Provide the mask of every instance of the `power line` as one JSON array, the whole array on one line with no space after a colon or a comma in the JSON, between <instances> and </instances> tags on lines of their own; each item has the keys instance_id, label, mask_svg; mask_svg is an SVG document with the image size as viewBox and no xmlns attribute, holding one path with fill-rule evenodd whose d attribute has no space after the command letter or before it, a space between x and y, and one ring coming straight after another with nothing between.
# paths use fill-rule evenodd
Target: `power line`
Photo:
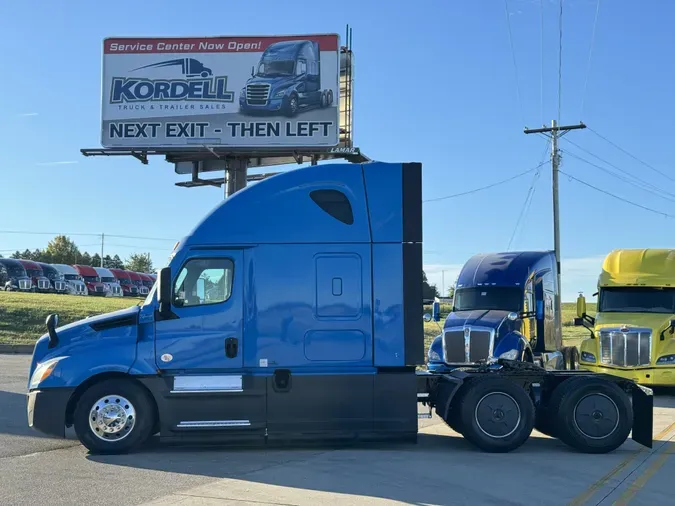
<instances>
[{"instance_id":1,"label":"power line","mask_svg":"<svg viewBox=\"0 0 675 506\"><path fill-rule=\"evenodd\" d=\"M464 192L459 193L425 200L423 201L424 203L437 201L449 199L474 193L494 187L511 181L521 177L536 170L547 162L545 161L534 167L513 176L507 179L503 180L478 188Z\"/></svg>"},{"instance_id":2,"label":"power line","mask_svg":"<svg viewBox=\"0 0 675 506\"><path fill-rule=\"evenodd\" d=\"M504 5L506 18L511 52L514 69L516 84L516 88L517 98L521 116L521 120L525 123L524 113L523 110L520 92L519 77L515 52L512 34L508 4L507 0L504 0Z\"/></svg>"},{"instance_id":3,"label":"power line","mask_svg":"<svg viewBox=\"0 0 675 506\"><path fill-rule=\"evenodd\" d=\"M536 189L535 185L540 175L540 171L536 170L522 207L507 247L507 251L509 251L512 243L518 231L522 219L528 212ZM548 141L544 147L544 151L541 156L542 163L545 163L545 157L548 150Z\"/></svg>"},{"instance_id":4,"label":"power line","mask_svg":"<svg viewBox=\"0 0 675 506\"><path fill-rule=\"evenodd\" d=\"M544 8L543 4L544 0L540 0L540 56L541 60L540 65L540 97L541 119L543 125L544 123Z\"/></svg>"},{"instance_id":5,"label":"power line","mask_svg":"<svg viewBox=\"0 0 675 506\"><path fill-rule=\"evenodd\" d=\"M579 145L568 139L563 139L588 154L631 178L648 188L645 188L638 185L633 181L627 180L602 167L568 151L564 151L569 155L581 161L606 172L628 183L639 187L645 190L664 194L675 198L675 194L671 193L656 186L643 179L638 177L593 153ZM672 199L666 197L661 197L671 201ZM660 197L662 195L656 195Z\"/></svg>"},{"instance_id":6,"label":"power line","mask_svg":"<svg viewBox=\"0 0 675 506\"><path fill-rule=\"evenodd\" d=\"M563 35L563 24L562 20L563 12L563 0L560 0L559 27L559 57L558 80L558 124L560 124L561 114L561 104L562 82L562 51L563 43L562 45Z\"/></svg>"},{"instance_id":7,"label":"power line","mask_svg":"<svg viewBox=\"0 0 675 506\"><path fill-rule=\"evenodd\" d=\"M675 182L675 179L669 176L663 172L655 168L655 167L640 159L615 143L606 138L596 131L589 127L588 129L597 136L610 144L635 160L666 178L670 180Z\"/></svg>"},{"instance_id":8,"label":"power line","mask_svg":"<svg viewBox=\"0 0 675 506\"><path fill-rule=\"evenodd\" d=\"M0 234L10 234L33 235L51 235L55 236L59 235L74 236L78 236L101 237L102 233L77 233L55 232L25 231L9 230L0 230ZM122 238L126 239L141 240L159 241L176 242L176 239L161 238L147 237L104 234L108 237Z\"/></svg>"},{"instance_id":9,"label":"power line","mask_svg":"<svg viewBox=\"0 0 675 506\"><path fill-rule=\"evenodd\" d=\"M592 33L588 59L586 76L585 81L582 97L581 110L581 117L583 117L584 107L591 67L592 57L592 53L594 45L600 4L600 0L597 0L596 6L596 10Z\"/></svg>"},{"instance_id":10,"label":"power line","mask_svg":"<svg viewBox=\"0 0 675 506\"><path fill-rule=\"evenodd\" d=\"M675 218L675 216L642 205L618 196L614 194L590 184L563 171L559 170L560 173L563 174L571 179L580 183L599 192L610 196L625 203L662 216L669 218Z\"/></svg>"},{"instance_id":11,"label":"power line","mask_svg":"<svg viewBox=\"0 0 675 506\"><path fill-rule=\"evenodd\" d=\"M510 238L506 251L510 251L511 245L519 228L522 219L527 209L529 209L529 203L531 202L531 198L533 197L535 185L539 177L540 173L539 171L536 171L530 186L526 195L526 197L520 212L513 231Z\"/></svg>"},{"instance_id":12,"label":"power line","mask_svg":"<svg viewBox=\"0 0 675 506\"><path fill-rule=\"evenodd\" d=\"M565 153L580 161L597 168L602 171L612 176L621 181L631 185L639 189L649 192L655 192L654 188L649 188L647 183L646 186L648 187L642 186L631 180L625 177L619 175L603 167L593 163L566 150ZM663 196L656 193L654 195L667 201L671 202L675 202L675 199Z\"/></svg>"}]
</instances>

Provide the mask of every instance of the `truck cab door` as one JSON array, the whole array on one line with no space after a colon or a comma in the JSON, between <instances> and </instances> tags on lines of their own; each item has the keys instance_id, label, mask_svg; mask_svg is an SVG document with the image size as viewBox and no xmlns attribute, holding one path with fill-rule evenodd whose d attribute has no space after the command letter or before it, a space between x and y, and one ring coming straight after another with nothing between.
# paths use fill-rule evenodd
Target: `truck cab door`
<instances>
[{"instance_id":1,"label":"truck cab door","mask_svg":"<svg viewBox=\"0 0 675 506\"><path fill-rule=\"evenodd\" d=\"M242 368L243 364L243 280L243 251L230 251L201 253L197 256L188 256L180 267L172 275L171 317L167 319L157 319L155 326L155 360L158 368L166 371L177 370L195 372L202 370L223 371Z\"/></svg>"}]
</instances>

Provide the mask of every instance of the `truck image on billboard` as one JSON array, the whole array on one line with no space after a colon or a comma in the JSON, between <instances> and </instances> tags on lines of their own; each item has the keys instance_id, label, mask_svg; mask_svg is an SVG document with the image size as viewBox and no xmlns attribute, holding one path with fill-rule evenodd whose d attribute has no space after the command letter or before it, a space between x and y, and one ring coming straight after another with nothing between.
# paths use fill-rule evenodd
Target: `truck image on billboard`
<instances>
[{"instance_id":1,"label":"truck image on billboard","mask_svg":"<svg viewBox=\"0 0 675 506\"><path fill-rule=\"evenodd\" d=\"M102 124L102 147L175 147L200 145L240 147L335 147L339 140L339 38L337 34L263 37L147 38L107 38L103 45Z\"/></svg>"}]
</instances>

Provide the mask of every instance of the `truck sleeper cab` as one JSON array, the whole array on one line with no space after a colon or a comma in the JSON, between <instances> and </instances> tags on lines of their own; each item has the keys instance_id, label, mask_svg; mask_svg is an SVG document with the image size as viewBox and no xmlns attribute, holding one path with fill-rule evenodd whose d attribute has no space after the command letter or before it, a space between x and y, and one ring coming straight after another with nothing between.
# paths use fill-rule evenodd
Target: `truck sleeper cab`
<instances>
[{"instance_id":1,"label":"truck sleeper cab","mask_svg":"<svg viewBox=\"0 0 675 506\"><path fill-rule=\"evenodd\" d=\"M50 281L44 274L40 266L36 262L28 260L19 259L18 261L23 265L29 278L31 278L32 284L31 291L43 293L50 293L52 290L52 286Z\"/></svg>"},{"instance_id":2,"label":"truck sleeper cab","mask_svg":"<svg viewBox=\"0 0 675 506\"><path fill-rule=\"evenodd\" d=\"M145 296L149 293L149 289L143 284L143 281L139 273L132 271L127 271L132 283L136 287L138 291L138 295Z\"/></svg>"},{"instance_id":3,"label":"truck sleeper cab","mask_svg":"<svg viewBox=\"0 0 675 506\"><path fill-rule=\"evenodd\" d=\"M383 440L416 441L419 400L426 404L474 444L487 451L511 451L527 440L537 416L549 421L551 434L586 452L609 452L624 442L631 430L635 441L651 446L652 393L631 383L576 371L549 372L537 367L513 369L504 361L474 372L416 373L415 368L424 363L424 332L422 318L422 212L420 164L345 164L311 166L282 173L241 190L223 201L178 243L143 304L59 327L57 314L46 317L47 332L35 345L29 373L27 417L30 427L63 438L65 426L73 426L81 442L92 452L121 453L134 450L157 431L164 441L223 442L266 444L302 440ZM596 409L598 415L617 421L608 429L587 416L599 397L613 399Z\"/></svg>"},{"instance_id":4,"label":"truck sleeper cab","mask_svg":"<svg viewBox=\"0 0 675 506\"><path fill-rule=\"evenodd\" d=\"M291 118L301 111L316 107L327 107L332 105L334 98L332 88L321 89L320 48L318 42L306 40L295 40L278 42L268 46L256 68L252 69L251 76L240 93L239 102L240 112L244 114L259 112L267 113L280 112Z\"/></svg>"},{"instance_id":5,"label":"truck sleeper cab","mask_svg":"<svg viewBox=\"0 0 675 506\"><path fill-rule=\"evenodd\" d=\"M106 297L106 292L105 286L101 281L100 277L94 268L90 266L77 264L72 266L78 273L86 284L88 292L88 295L93 296Z\"/></svg>"},{"instance_id":6,"label":"truck sleeper cab","mask_svg":"<svg viewBox=\"0 0 675 506\"><path fill-rule=\"evenodd\" d=\"M105 288L106 293L106 297L121 297L123 296L121 287L119 283L112 273L107 268L99 267L95 267L94 269L99 277Z\"/></svg>"},{"instance_id":7,"label":"truck sleeper cab","mask_svg":"<svg viewBox=\"0 0 675 506\"><path fill-rule=\"evenodd\" d=\"M28 276L24 267L18 260L10 259L0 258L0 289L7 291L17 291L30 292L32 287L32 281Z\"/></svg>"},{"instance_id":8,"label":"truck sleeper cab","mask_svg":"<svg viewBox=\"0 0 675 506\"><path fill-rule=\"evenodd\" d=\"M675 249L622 249L610 252L603 261L601 274L598 279L598 303L596 317L586 314L586 301L582 294L578 297L576 325L585 325L590 331L590 337L581 343L580 367L586 370L606 373L633 380L643 385L654 386L675 386Z\"/></svg>"},{"instance_id":9,"label":"truck sleeper cab","mask_svg":"<svg viewBox=\"0 0 675 506\"><path fill-rule=\"evenodd\" d=\"M554 251L525 251L487 254L478 254L469 259L460 272L454 292L452 312L447 316L442 333L435 338L428 349L428 369L436 371L446 371L453 368L471 366L500 358L535 363L545 368L573 370L578 367L579 355L577 347L563 347L560 316L556 311L560 295L557 283L557 266Z\"/></svg>"},{"instance_id":10,"label":"truck sleeper cab","mask_svg":"<svg viewBox=\"0 0 675 506\"><path fill-rule=\"evenodd\" d=\"M68 284L65 279L63 275L59 271L49 264L41 262L36 262L40 267L44 275L50 280L51 286L53 292L59 294L64 294L68 293Z\"/></svg>"},{"instance_id":11,"label":"truck sleeper cab","mask_svg":"<svg viewBox=\"0 0 675 506\"><path fill-rule=\"evenodd\" d=\"M120 285L121 287L123 296L129 296L138 297L139 293L138 288L132 281L128 271L120 269L114 269L109 269Z\"/></svg>"},{"instance_id":12,"label":"truck sleeper cab","mask_svg":"<svg viewBox=\"0 0 675 506\"><path fill-rule=\"evenodd\" d=\"M148 288L147 289L146 296L153 287L155 282L155 281L149 274L143 273L138 273L141 278L144 287Z\"/></svg>"},{"instance_id":13,"label":"truck sleeper cab","mask_svg":"<svg viewBox=\"0 0 675 506\"><path fill-rule=\"evenodd\" d=\"M88 295L88 291L87 287L79 273L71 265L63 264L51 264L51 266L61 273L68 286L68 293L72 295L79 295L84 296Z\"/></svg>"}]
</instances>

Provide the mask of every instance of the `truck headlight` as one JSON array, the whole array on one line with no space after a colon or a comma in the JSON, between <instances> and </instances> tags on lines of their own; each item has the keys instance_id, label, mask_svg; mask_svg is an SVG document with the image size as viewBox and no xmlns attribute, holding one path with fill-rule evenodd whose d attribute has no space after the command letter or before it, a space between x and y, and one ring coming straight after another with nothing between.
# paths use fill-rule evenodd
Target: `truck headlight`
<instances>
[{"instance_id":1,"label":"truck headlight","mask_svg":"<svg viewBox=\"0 0 675 506\"><path fill-rule=\"evenodd\" d=\"M286 89L282 89L284 90L277 91L274 96L276 98L280 98L284 96L285 95L287 90Z\"/></svg>"},{"instance_id":2,"label":"truck headlight","mask_svg":"<svg viewBox=\"0 0 675 506\"><path fill-rule=\"evenodd\" d=\"M581 355L581 361L593 363L597 362L596 361L596 357L592 353L586 352L582 352Z\"/></svg>"},{"instance_id":3,"label":"truck headlight","mask_svg":"<svg viewBox=\"0 0 675 506\"><path fill-rule=\"evenodd\" d=\"M666 355L659 358L656 362L657 365L663 365L668 364L668 365L672 364L675 365L675 354L670 354L672 355Z\"/></svg>"},{"instance_id":4,"label":"truck headlight","mask_svg":"<svg viewBox=\"0 0 675 506\"><path fill-rule=\"evenodd\" d=\"M501 354L498 358L502 359L511 360L517 360L519 356L519 350L515 349L513 349L508 351Z\"/></svg>"},{"instance_id":5,"label":"truck headlight","mask_svg":"<svg viewBox=\"0 0 675 506\"><path fill-rule=\"evenodd\" d=\"M434 361L436 362L441 361L441 357L440 356L437 352L430 348L428 354L428 360L430 361Z\"/></svg>"},{"instance_id":6,"label":"truck headlight","mask_svg":"<svg viewBox=\"0 0 675 506\"><path fill-rule=\"evenodd\" d=\"M29 385L29 389L33 389L38 387L40 383L50 376L57 364L63 357L58 357L46 361L42 363L38 364L31 378Z\"/></svg>"}]
</instances>

